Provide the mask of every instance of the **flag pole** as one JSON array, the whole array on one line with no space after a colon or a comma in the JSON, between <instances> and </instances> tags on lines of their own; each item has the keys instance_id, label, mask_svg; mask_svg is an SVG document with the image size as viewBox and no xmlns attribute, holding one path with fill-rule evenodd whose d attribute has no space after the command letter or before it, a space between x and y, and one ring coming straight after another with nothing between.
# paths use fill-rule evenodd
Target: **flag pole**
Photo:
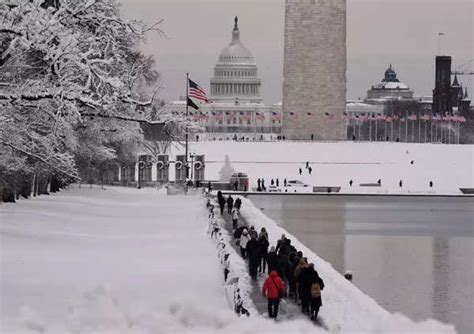
<instances>
[{"instance_id":1,"label":"flag pole","mask_svg":"<svg viewBox=\"0 0 474 334\"><path fill-rule=\"evenodd\" d=\"M188 127L186 127L185 132L185 158L186 178L186 182L189 175L188 156ZM186 117L188 117L189 113L188 109L189 105L188 100L189 102L189 73L186 73Z\"/></svg>"}]
</instances>

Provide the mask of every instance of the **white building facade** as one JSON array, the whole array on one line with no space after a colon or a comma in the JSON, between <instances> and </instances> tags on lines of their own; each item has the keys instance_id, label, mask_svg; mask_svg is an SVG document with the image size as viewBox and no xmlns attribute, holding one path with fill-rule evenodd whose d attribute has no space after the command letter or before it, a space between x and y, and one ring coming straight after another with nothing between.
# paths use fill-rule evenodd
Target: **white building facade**
<instances>
[{"instance_id":1,"label":"white building facade","mask_svg":"<svg viewBox=\"0 0 474 334\"><path fill-rule=\"evenodd\" d=\"M223 49L213 70L213 76L210 80L209 104L199 104L200 110L196 111L190 107L189 111L198 122L203 126L204 132L196 135L196 138L209 139L229 139L236 138L240 140L269 139L277 136L281 133L282 121L282 104L278 103L270 106L263 103L262 94L262 83L258 75L258 68L250 51L240 42L240 32L238 24L238 20L236 16L230 44ZM185 100L173 102L171 106L174 110L184 113L186 106Z\"/></svg>"}]
</instances>

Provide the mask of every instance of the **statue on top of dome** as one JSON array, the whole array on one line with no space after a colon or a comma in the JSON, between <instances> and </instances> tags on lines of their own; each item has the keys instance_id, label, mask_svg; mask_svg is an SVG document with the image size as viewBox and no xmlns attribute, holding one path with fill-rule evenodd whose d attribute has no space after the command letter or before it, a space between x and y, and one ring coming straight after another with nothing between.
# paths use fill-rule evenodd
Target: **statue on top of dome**
<instances>
[{"instance_id":1,"label":"statue on top of dome","mask_svg":"<svg viewBox=\"0 0 474 334\"><path fill-rule=\"evenodd\" d=\"M236 16L234 20L234 29L232 30L237 31L239 30L238 25L238 17Z\"/></svg>"}]
</instances>

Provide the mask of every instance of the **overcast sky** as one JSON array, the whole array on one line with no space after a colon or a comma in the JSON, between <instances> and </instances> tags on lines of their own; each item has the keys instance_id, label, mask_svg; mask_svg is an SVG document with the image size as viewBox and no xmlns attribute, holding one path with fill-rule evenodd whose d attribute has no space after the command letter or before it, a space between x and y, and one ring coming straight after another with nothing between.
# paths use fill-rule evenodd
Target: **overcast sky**
<instances>
[{"instance_id":1,"label":"overcast sky","mask_svg":"<svg viewBox=\"0 0 474 334\"><path fill-rule=\"evenodd\" d=\"M146 43L143 47L145 52L156 57L163 84L162 96L168 100L174 100L185 93L185 74L187 70L195 80L208 90L213 68L222 49L230 42L234 16L238 15L242 42L251 50L259 69L259 75L263 82L263 95L266 103L280 102L282 97L284 29L284 0L119 0L123 3L122 11L125 16L151 23L163 19L161 27L167 37L150 34ZM434 87L434 61L438 48L438 32L445 32L445 37L442 43L442 53L453 56L453 69L460 65L462 70L474 72L474 0L348 0L347 44L348 48L348 72L347 95L348 99L364 98L370 86L381 81L384 72L391 62L397 72L399 79L409 85L416 95L431 95ZM458 77L467 86L470 97L474 98L474 75Z\"/></svg>"}]
</instances>

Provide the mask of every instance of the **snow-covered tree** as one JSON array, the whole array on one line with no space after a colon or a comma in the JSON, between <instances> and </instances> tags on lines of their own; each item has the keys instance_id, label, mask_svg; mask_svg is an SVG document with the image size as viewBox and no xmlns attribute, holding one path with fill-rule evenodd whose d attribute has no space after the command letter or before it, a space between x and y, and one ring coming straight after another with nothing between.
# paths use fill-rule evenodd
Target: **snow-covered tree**
<instances>
[{"instance_id":1,"label":"snow-covered tree","mask_svg":"<svg viewBox=\"0 0 474 334\"><path fill-rule=\"evenodd\" d=\"M121 17L117 0L19 0L13 3L0 4L0 177L5 182L11 179L11 175L21 170L35 179L37 170L48 171L52 174L73 179L79 179L77 166L86 163L96 166L117 157L117 150L123 151L142 139L139 124L177 124L181 127L189 126L189 119L170 112L165 112L152 115L153 106L159 105L156 98L159 87L159 77L153 58L144 56L138 49L148 31L159 31L159 22L149 27L139 21L130 21Z\"/></svg>"}]
</instances>

